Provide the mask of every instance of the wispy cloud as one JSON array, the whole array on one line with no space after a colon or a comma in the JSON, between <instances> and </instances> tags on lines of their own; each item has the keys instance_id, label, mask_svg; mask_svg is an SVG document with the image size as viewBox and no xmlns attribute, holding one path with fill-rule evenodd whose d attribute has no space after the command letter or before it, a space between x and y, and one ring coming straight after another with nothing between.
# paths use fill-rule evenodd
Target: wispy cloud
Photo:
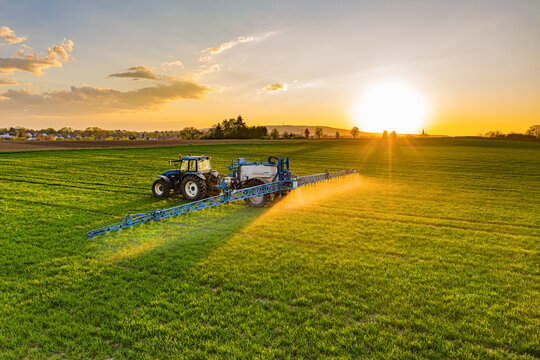
<instances>
[{"instance_id":1,"label":"wispy cloud","mask_svg":"<svg viewBox=\"0 0 540 360\"><path fill-rule=\"evenodd\" d=\"M264 89L268 92L276 92L283 91L287 90L287 84L283 83L274 83L267 85Z\"/></svg>"},{"instance_id":2,"label":"wispy cloud","mask_svg":"<svg viewBox=\"0 0 540 360\"><path fill-rule=\"evenodd\" d=\"M0 110L7 110L23 109L27 112L55 114L56 113L76 113L82 111L89 113L101 113L119 110L151 108L155 108L171 101L183 99L191 99L198 100L203 99L210 89L205 86L192 81L178 79L148 87L127 91L123 91L107 88L97 88L89 86L73 87L69 89L36 94L26 90L8 90L0 94Z\"/></svg>"},{"instance_id":3,"label":"wispy cloud","mask_svg":"<svg viewBox=\"0 0 540 360\"><path fill-rule=\"evenodd\" d=\"M18 85L17 81L13 79L5 78L0 78L0 86L7 86Z\"/></svg>"},{"instance_id":4,"label":"wispy cloud","mask_svg":"<svg viewBox=\"0 0 540 360\"><path fill-rule=\"evenodd\" d=\"M244 43L254 42L258 42L263 40L270 36L275 34L275 32L270 32L260 36L252 36L254 35L246 36L241 36L231 41L225 42L220 44L216 46L207 48L201 51L202 55L199 59L200 62L208 62L212 60L214 55L216 55Z\"/></svg>"},{"instance_id":5,"label":"wispy cloud","mask_svg":"<svg viewBox=\"0 0 540 360\"><path fill-rule=\"evenodd\" d=\"M218 54L222 52L240 44L245 43L251 42L260 40L258 39L260 38L253 36L241 36L234 40L227 42L221 44L217 46L204 49L203 52L209 53L213 55Z\"/></svg>"},{"instance_id":6,"label":"wispy cloud","mask_svg":"<svg viewBox=\"0 0 540 360\"><path fill-rule=\"evenodd\" d=\"M73 42L70 40L65 40L62 44L53 46L47 49L47 56L41 57L33 53L26 53L24 49L15 52L14 56L10 58L0 58L0 73L9 74L13 73L15 71L26 71L38 75L43 75L43 70L52 67L62 67L62 64L69 60L73 47Z\"/></svg>"},{"instance_id":7,"label":"wispy cloud","mask_svg":"<svg viewBox=\"0 0 540 360\"><path fill-rule=\"evenodd\" d=\"M203 75L213 73L219 72L222 68L224 66L221 64L213 64L203 63L198 67L194 74L190 75L193 76L191 77L198 78Z\"/></svg>"},{"instance_id":8,"label":"wispy cloud","mask_svg":"<svg viewBox=\"0 0 540 360\"><path fill-rule=\"evenodd\" d=\"M166 61L161 63L161 65L168 67L179 67L183 68L184 66L184 64L179 60L175 60L171 61Z\"/></svg>"},{"instance_id":9,"label":"wispy cloud","mask_svg":"<svg viewBox=\"0 0 540 360\"><path fill-rule=\"evenodd\" d=\"M27 39L25 38L27 37L20 37L16 36L13 30L6 26L2 26L1 28L0 26L0 39L4 40L5 41L10 45L19 43ZM0 43L0 45L6 45L1 43Z\"/></svg>"},{"instance_id":10,"label":"wispy cloud","mask_svg":"<svg viewBox=\"0 0 540 360\"><path fill-rule=\"evenodd\" d=\"M128 71L123 73L117 73L109 75L109 77L129 78L135 80L142 79L159 80L163 80L170 79L169 77L162 75L158 75L152 72L148 67L142 66L137 66L135 67L128 68Z\"/></svg>"}]
</instances>

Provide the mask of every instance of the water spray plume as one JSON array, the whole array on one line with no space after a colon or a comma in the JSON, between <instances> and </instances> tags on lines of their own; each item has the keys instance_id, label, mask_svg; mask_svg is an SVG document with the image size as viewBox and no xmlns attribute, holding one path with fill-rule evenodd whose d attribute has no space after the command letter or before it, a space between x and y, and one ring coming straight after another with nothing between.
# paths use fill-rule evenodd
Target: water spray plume
<instances>
[{"instance_id":1,"label":"water spray plume","mask_svg":"<svg viewBox=\"0 0 540 360\"><path fill-rule=\"evenodd\" d=\"M297 209L298 207L316 205L331 197L340 195L344 193L351 192L361 187L366 185L363 177L358 174L352 174L346 177L342 177L329 180L300 188L292 192L275 204L272 208L267 211L263 217L270 216L276 212L285 211L291 209Z\"/></svg>"}]
</instances>

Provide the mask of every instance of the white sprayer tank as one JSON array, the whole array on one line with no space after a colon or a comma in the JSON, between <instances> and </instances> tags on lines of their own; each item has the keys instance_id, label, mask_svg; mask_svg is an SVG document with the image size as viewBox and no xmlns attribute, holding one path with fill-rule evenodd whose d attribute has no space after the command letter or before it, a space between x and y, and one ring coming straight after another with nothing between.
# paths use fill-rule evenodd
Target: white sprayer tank
<instances>
[{"instance_id":1,"label":"white sprayer tank","mask_svg":"<svg viewBox=\"0 0 540 360\"><path fill-rule=\"evenodd\" d=\"M240 170L240 181L243 182L249 179L255 179L253 178L259 179L266 183L272 182L277 173L277 166L272 166L261 164L248 164L246 165L241 165Z\"/></svg>"}]
</instances>

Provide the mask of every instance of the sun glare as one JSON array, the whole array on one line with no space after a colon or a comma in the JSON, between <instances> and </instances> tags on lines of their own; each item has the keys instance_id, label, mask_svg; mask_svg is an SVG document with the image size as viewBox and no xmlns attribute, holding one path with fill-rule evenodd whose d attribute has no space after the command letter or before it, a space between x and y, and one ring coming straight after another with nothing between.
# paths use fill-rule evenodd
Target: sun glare
<instances>
[{"instance_id":1,"label":"sun glare","mask_svg":"<svg viewBox=\"0 0 540 360\"><path fill-rule=\"evenodd\" d=\"M428 113L428 108L426 102L422 96L412 88L404 84L396 82L382 82L366 88L357 105L355 117L361 131L372 132L395 131L398 133L416 133L420 132L425 124Z\"/></svg>"}]
</instances>

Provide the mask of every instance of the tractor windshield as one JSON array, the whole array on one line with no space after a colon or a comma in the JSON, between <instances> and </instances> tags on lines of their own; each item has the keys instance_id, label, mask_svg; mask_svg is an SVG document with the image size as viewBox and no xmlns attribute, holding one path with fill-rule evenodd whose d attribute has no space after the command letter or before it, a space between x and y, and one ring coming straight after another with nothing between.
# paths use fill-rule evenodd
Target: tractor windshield
<instances>
[{"instance_id":1,"label":"tractor windshield","mask_svg":"<svg viewBox=\"0 0 540 360\"><path fill-rule=\"evenodd\" d=\"M202 159L198 161L198 171L202 173L210 172L212 170L211 165L210 159Z\"/></svg>"},{"instance_id":2,"label":"tractor windshield","mask_svg":"<svg viewBox=\"0 0 540 360\"><path fill-rule=\"evenodd\" d=\"M188 170L189 161L185 160L184 159L181 163L180 170L182 172L187 172Z\"/></svg>"},{"instance_id":3,"label":"tractor windshield","mask_svg":"<svg viewBox=\"0 0 540 360\"><path fill-rule=\"evenodd\" d=\"M196 164L196 160L183 160L181 164L180 171L183 172L193 172L197 171Z\"/></svg>"}]
</instances>

